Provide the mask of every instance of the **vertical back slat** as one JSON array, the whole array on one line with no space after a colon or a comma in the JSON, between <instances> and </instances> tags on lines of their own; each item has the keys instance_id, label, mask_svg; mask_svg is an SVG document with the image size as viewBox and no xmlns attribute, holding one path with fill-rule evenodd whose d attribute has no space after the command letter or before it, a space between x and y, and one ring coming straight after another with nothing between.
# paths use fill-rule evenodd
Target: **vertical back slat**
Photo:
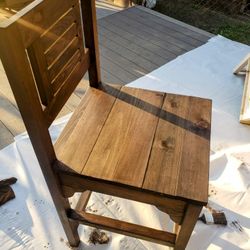
<instances>
[{"instance_id":1,"label":"vertical back slat","mask_svg":"<svg viewBox=\"0 0 250 250\"><path fill-rule=\"evenodd\" d=\"M43 105L47 106L51 100L53 96L50 85L50 81L47 69L47 64L44 56L43 55L43 50L41 44L37 39L28 49L27 51L29 56L37 86L40 96L41 101Z\"/></svg>"},{"instance_id":2,"label":"vertical back slat","mask_svg":"<svg viewBox=\"0 0 250 250\"><path fill-rule=\"evenodd\" d=\"M49 124L51 124L56 117L58 113L64 105L66 101L67 101L71 94L74 90L79 82L80 82L83 76L82 72L86 72L89 67L89 54L88 50L87 50L84 57L74 65L73 69L67 77L64 83L46 108L45 108L44 112L45 112L48 119Z\"/></svg>"},{"instance_id":3,"label":"vertical back slat","mask_svg":"<svg viewBox=\"0 0 250 250\"><path fill-rule=\"evenodd\" d=\"M81 0L81 5L83 25L84 29L85 43L86 47L89 49L90 55L89 79L90 85L90 86L98 88L100 81L101 83L100 64L99 60L98 39L97 26L96 15L95 4L95 0Z\"/></svg>"}]
</instances>

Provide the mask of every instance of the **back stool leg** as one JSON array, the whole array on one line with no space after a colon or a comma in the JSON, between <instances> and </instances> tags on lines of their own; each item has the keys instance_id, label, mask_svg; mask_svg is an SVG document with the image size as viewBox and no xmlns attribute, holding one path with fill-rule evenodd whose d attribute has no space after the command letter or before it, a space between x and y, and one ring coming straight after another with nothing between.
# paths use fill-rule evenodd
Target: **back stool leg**
<instances>
[{"instance_id":1,"label":"back stool leg","mask_svg":"<svg viewBox=\"0 0 250 250\"><path fill-rule=\"evenodd\" d=\"M67 215L67 211L69 211L70 207L69 200L62 197L61 196L61 201L57 201L56 203L54 199L54 201L58 214L63 227L67 238L68 240L69 245L73 247L77 247L79 245L80 241L79 235L77 230L78 228L79 223L78 223L75 221L70 220Z\"/></svg>"}]
</instances>

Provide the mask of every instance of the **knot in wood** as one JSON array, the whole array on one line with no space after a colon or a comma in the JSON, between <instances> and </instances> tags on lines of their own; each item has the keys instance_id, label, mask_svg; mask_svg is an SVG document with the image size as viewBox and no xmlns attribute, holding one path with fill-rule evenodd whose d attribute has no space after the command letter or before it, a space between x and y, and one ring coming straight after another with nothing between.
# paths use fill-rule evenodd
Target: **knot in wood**
<instances>
[{"instance_id":1,"label":"knot in wood","mask_svg":"<svg viewBox=\"0 0 250 250\"><path fill-rule=\"evenodd\" d=\"M205 120L201 118L200 120L195 123L195 126L200 129L205 129L209 128L209 123Z\"/></svg>"},{"instance_id":2,"label":"knot in wood","mask_svg":"<svg viewBox=\"0 0 250 250\"><path fill-rule=\"evenodd\" d=\"M175 138L173 137L168 137L166 140L162 140L161 142L161 146L167 151L173 151L175 146Z\"/></svg>"},{"instance_id":3,"label":"knot in wood","mask_svg":"<svg viewBox=\"0 0 250 250\"><path fill-rule=\"evenodd\" d=\"M173 108L177 108L178 107L178 103L173 99L171 99L170 102L171 107Z\"/></svg>"}]
</instances>

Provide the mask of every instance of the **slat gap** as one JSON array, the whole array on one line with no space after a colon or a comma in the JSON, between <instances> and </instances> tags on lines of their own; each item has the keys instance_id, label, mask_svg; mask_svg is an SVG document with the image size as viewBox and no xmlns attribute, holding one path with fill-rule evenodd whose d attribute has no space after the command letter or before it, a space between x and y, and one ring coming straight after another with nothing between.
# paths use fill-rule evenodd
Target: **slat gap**
<instances>
[{"instance_id":1,"label":"slat gap","mask_svg":"<svg viewBox=\"0 0 250 250\"><path fill-rule=\"evenodd\" d=\"M45 49L44 55L47 55L48 53L55 45L69 30L76 24L78 23L75 21L60 35L46 50Z\"/></svg>"},{"instance_id":2,"label":"slat gap","mask_svg":"<svg viewBox=\"0 0 250 250\"><path fill-rule=\"evenodd\" d=\"M58 55L52 63L48 66L48 70L52 70L50 69L58 62L60 58L76 40L77 39L79 38L76 36L70 41L70 42L66 48ZM60 72L53 78L53 79L57 77Z\"/></svg>"}]
</instances>

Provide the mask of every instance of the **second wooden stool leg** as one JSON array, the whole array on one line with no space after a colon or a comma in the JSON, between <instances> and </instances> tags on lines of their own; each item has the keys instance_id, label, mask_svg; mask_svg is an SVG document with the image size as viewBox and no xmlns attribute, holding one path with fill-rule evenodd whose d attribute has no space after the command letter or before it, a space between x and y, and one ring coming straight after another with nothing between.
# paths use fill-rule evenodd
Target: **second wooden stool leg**
<instances>
[{"instance_id":1,"label":"second wooden stool leg","mask_svg":"<svg viewBox=\"0 0 250 250\"><path fill-rule=\"evenodd\" d=\"M188 204L187 207L184 217L184 219L180 229L177 235L175 246L174 250L184 250L189 240L195 225L197 221L202 208L202 206L192 205L194 204Z\"/></svg>"}]
</instances>

